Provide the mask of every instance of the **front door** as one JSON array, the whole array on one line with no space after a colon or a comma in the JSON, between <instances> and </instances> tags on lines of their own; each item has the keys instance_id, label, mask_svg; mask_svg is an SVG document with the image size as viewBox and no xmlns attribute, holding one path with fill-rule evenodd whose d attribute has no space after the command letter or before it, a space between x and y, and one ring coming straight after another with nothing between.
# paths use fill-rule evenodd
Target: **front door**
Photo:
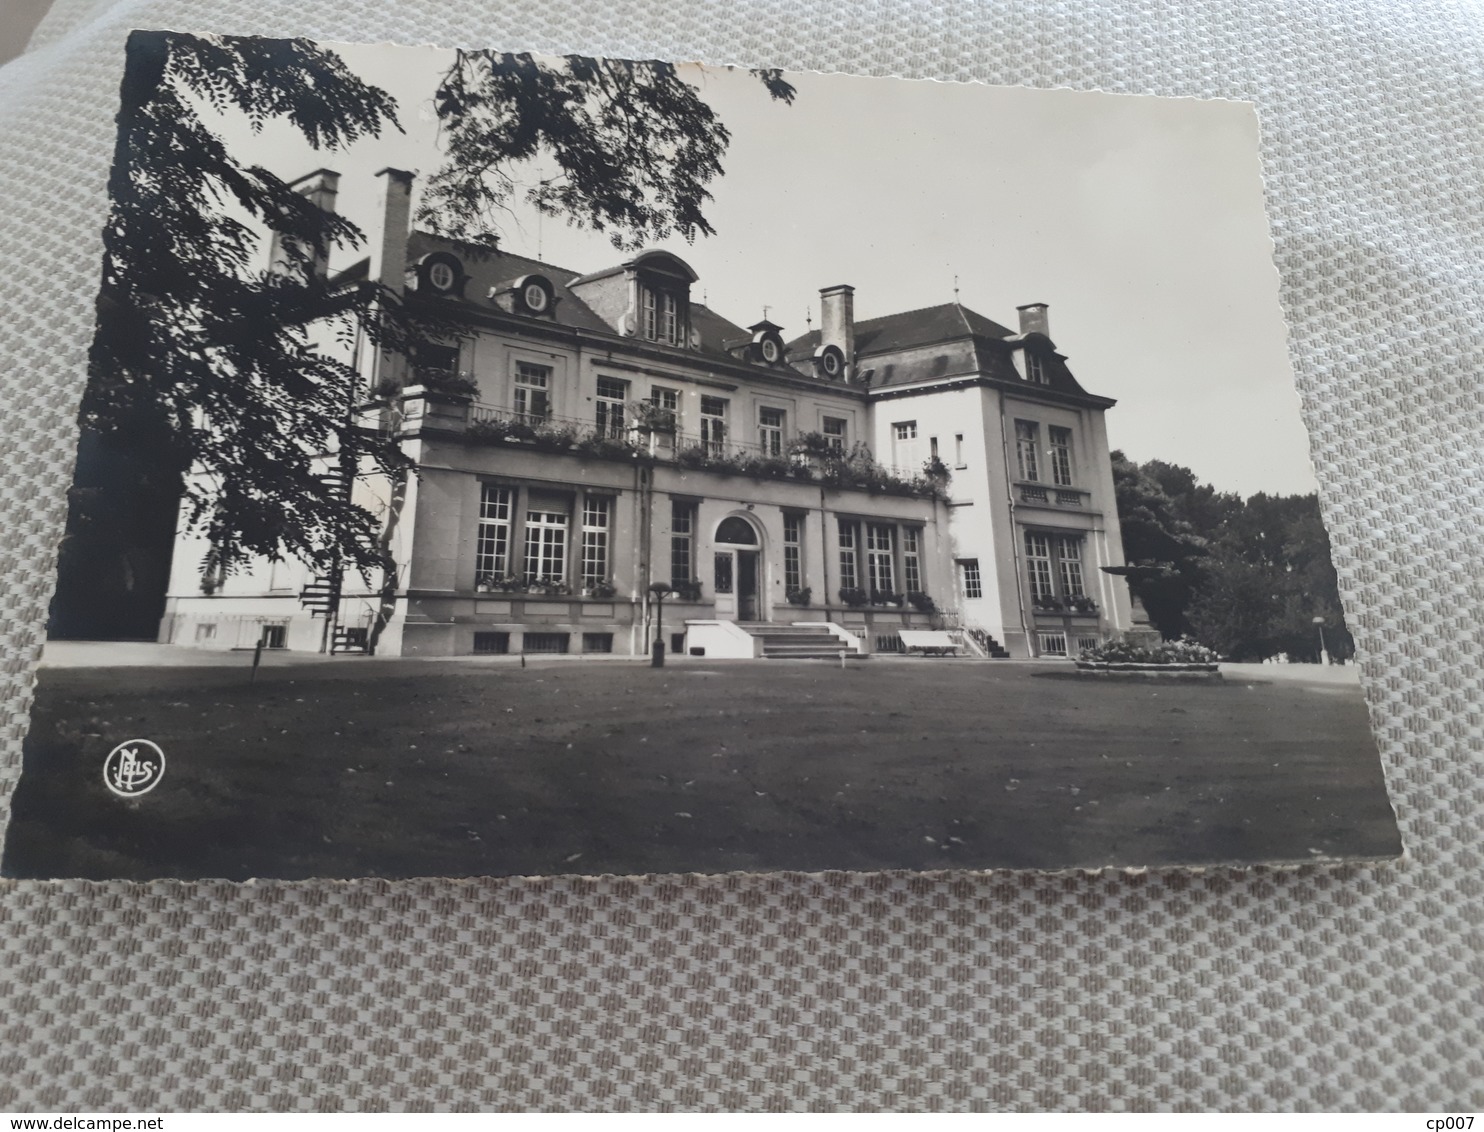
<instances>
[{"instance_id":1,"label":"front door","mask_svg":"<svg viewBox=\"0 0 1484 1132\"><path fill-rule=\"evenodd\" d=\"M736 559L737 604L740 620L748 622L760 620L758 605L758 553L754 551L736 551Z\"/></svg>"},{"instance_id":2,"label":"front door","mask_svg":"<svg viewBox=\"0 0 1484 1132\"><path fill-rule=\"evenodd\" d=\"M714 555L714 572L715 612L719 619L746 621L760 621L759 582L759 552L751 550L717 549Z\"/></svg>"}]
</instances>

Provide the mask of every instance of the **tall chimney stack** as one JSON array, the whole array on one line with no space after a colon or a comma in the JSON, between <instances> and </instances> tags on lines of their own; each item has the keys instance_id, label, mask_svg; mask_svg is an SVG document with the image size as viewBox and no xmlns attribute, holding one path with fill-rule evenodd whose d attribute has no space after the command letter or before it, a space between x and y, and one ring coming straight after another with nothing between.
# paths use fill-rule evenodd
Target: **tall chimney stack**
<instances>
[{"instance_id":1,"label":"tall chimney stack","mask_svg":"<svg viewBox=\"0 0 1484 1132\"><path fill-rule=\"evenodd\" d=\"M1019 314L1020 331L1022 335L1033 333L1038 333L1049 338L1048 304L1041 302L1023 305L1016 308Z\"/></svg>"},{"instance_id":2,"label":"tall chimney stack","mask_svg":"<svg viewBox=\"0 0 1484 1132\"><path fill-rule=\"evenodd\" d=\"M369 277L399 293L404 289L407 266L407 247L411 226L411 193L414 173L388 167L379 171L376 176L384 179L382 186L380 231L372 235Z\"/></svg>"},{"instance_id":3,"label":"tall chimney stack","mask_svg":"<svg viewBox=\"0 0 1484 1132\"><path fill-rule=\"evenodd\" d=\"M338 189L339 173L322 168L300 178L291 184L291 188L324 213L334 215ZM271 237L269 270L276 274L286 274L298 271L291 256L286 253L284 235L275 231ZM314 277L322 280L328 275L328 255L315 255L309 268Z\"/></svg>"},{"instance_id":4,"label":"tall chimney stack","mask_svg":"<svg viewBox=\"0 0 1484 1132\"><path fill-rule=\"evenodd\" d=\"M854 349L855 339L853 313L853 287L849 285L838 285L821 289L821 347L835 345L844 355L847 376L855 362Z\"/></svg>"}]
</instances>

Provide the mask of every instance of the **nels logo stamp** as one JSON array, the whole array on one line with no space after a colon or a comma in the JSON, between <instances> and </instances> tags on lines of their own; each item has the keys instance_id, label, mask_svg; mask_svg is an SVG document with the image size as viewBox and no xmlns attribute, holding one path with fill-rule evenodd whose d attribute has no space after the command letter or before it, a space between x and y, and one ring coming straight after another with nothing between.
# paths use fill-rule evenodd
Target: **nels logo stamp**
<instances>
[{"instance_id":1,"label":"nels logo stamp","mask_svg":"<svg viewBox=\"0 0 1484 1132\"><path fill-rule=\"evenodd\" d=\"M165 757L160 747L151 741L135 739L122 742L112 750L105 760L103 770L104 782L113 793L125 797L137 797L151 791L163 777L165 766Z\"/></svg>"}]
</instances>

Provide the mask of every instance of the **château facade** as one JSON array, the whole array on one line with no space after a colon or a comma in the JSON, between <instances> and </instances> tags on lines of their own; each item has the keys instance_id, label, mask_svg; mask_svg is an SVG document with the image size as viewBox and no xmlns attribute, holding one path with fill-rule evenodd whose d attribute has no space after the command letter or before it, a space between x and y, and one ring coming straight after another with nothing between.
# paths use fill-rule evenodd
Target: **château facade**
<instances>
[{"instance_id":1,"label":"ch\u00e2teau facade","mask_svg":"<svg viewBox=\"0 0 1484 1132\"><path fill-rule=\"evenodd\" d=\"M1103 413L1115 402L1083 391L1051 339L1044 304L1023 305L1014 331L955 303L857 322L850 285L820 290L820 326L790 340L767 319L741 327L697 301L697 275L680 256L656 249L586 274L506 253L483 253L412 228L412 174L386 169L368 257L336 273L347 281L367 277L457 315L465 333L410 360L369 350L355 360L365 378L365 427L394 431L416 470L400 488L368 476L349 489L380 516L398 568L394 596L355 577L316 578L295 562L266 562L203 588L199 567L206 547L178 538L160 640L208 648L275 647L419 656L557 652L643 654L657 633L655 583L667 587L659 629L670 648L711 657L809 655L790 639L861 652L896 651L903 628L959 629L966 650L990 656L1065 656L1131 627L1127 587L1101 568L1124 565ZM338 177L322 169L299 186L333 208Z\"/></svg>"}]
</instances>

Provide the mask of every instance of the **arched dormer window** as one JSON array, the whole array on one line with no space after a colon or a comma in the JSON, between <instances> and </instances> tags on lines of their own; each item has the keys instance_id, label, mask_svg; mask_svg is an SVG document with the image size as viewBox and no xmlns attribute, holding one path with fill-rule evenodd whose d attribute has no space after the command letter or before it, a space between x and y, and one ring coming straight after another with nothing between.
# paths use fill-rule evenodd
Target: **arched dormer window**
<instances>
[{"instance_id":1,"label":"arched dormer window","mask_svg":"<svg viewBox=\"0 0 1484 1132\"><path fill-rule=\"evenodd\" d=\"M631 264L639 289L639 335L646 340L668 345L681 346L688 344L690 332L689 294L691 285L698 276L683 260L667 252L651 251L637 256Z\"/></svg>"}]
</instances>

